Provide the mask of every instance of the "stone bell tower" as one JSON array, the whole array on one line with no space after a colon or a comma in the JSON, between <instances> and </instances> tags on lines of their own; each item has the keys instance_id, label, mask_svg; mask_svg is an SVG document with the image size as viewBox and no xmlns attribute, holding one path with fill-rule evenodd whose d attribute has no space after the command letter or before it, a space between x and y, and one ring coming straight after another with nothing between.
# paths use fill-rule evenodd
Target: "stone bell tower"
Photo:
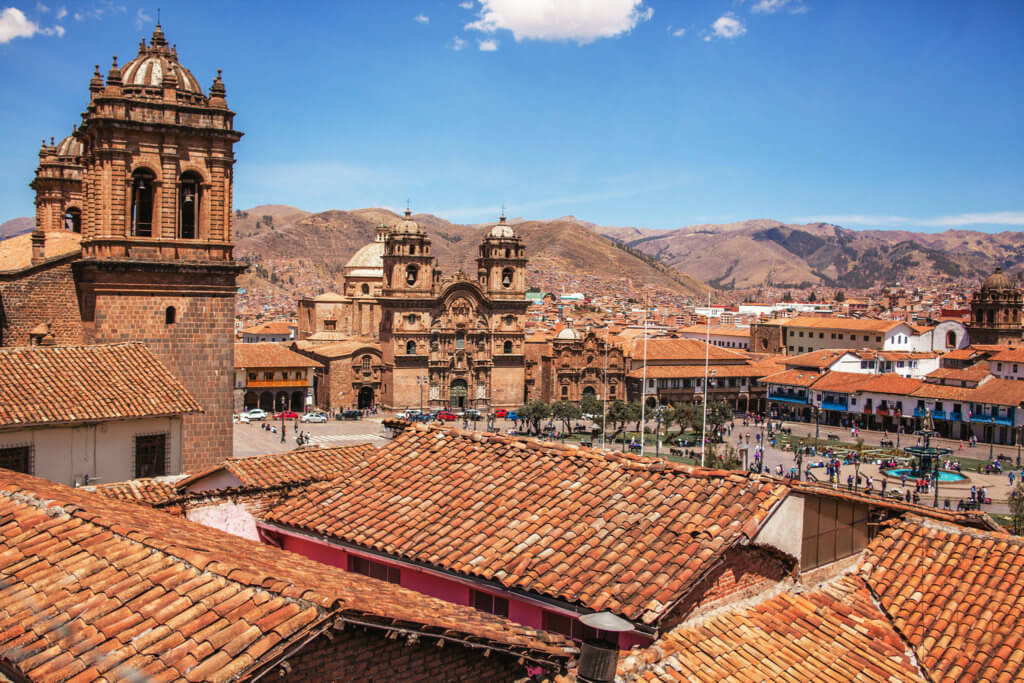
<instances>
[{"instance_id":1,"label":"stone bell tower","mask_svg":"<svg viewBox=\"0 0 1024 683\"><path fill-rule=\"evenodd\" d=\"M478 278L480 286L488 296L497 299L521 299L525 297L526 284L525 280L527 260L522 240L507 223L503 213L498 224L494 225L482 242L479 249L478 266Z\"/></svg>"},{"instance_id":2,"label":"stone bell tower","mask_svg":"<svg viewBox=\"0 0 1024 683\"><path fill-rule=\"evenodd\" d=\"M207 95L191 72L179 63L176 46L169 46L158 22L149 44L141 40L136 58L119 67L116 57L104 83L97 68L89 86L90 101L75 137L82 145L82 259L75 264L80 309L87 341L97 343L131 340L145 341L202 405L203 414L186 416L182 433L183 468L187 471L215 464L232 454L233 324L237 274L244 270L232 257L233 146L243 135L233 128L234 113L228 109L219 70Z\"/></svg>"},{"instance_id":3,"label":"stone bell tower","mask_svg":"<svg viewBox=\"0 0 1024 683\"><path fill-rule=\"evenodd\" d=\"M439 272L434 269L434 258L430 253L431 243L429 237L411 217L410 209L406 209L404 219L390 229L386 236L383 259L384 282L383 293L384 297L399 296L428 296L432 293L435 281L439 276Z\"/></svg>"}]
</instances>

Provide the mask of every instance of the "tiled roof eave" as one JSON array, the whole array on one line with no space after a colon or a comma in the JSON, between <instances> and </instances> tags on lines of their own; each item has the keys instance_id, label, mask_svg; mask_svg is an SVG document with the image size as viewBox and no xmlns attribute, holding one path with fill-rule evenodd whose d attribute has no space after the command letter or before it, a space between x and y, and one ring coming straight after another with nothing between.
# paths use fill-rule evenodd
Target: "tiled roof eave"
<instances>
[{"instance_id":1,"label":"tiled roof eave","mask_svg":"<svg viewBox=\"0 0 1024 683\"><path fill-rule=\"evenodd\" d=\"M168 412L132 415L118 415L91 417L78 419L56 419L44 421L22 422L0 422L0 432L17 431L28 429L35 429L56 428L77 425L88 425L119 421L129 421L162 418L175 417L192 414L199 414L205 412L200 406L194 409L172 412Z\"/></svg>"}]
</instances>

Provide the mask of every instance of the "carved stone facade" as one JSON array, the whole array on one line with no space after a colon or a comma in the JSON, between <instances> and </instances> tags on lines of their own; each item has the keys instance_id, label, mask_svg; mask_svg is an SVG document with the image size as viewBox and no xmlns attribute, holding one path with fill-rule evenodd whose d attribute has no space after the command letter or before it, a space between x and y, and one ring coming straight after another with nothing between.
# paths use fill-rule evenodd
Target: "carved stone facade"
<instances>
[{"instance_id":1,"label":"carved stone facade","mask_svg":"<svg viewBox=\"0 0 1024 683\"><path fill-rule=\"evenodd\" d=\"M1022 322L1022 307L1024 303L1021 290L998 266L992 275L987 278L971 300L971 322L968 328L971 342L975 344L995 344L1018 343L1024 338L1024 322Z\"/></svg>"},{"instance_id":2,"label":"carved stone facade","mask_svg":"<svg viewBox=\"0 0 1024 683\"><path fill-rule=\"evenodd\" d=\"M90 101L73 136L40 151L40 165L31 186L37 191L32 264L0 275L0 312L3 326L2 343L9 345L32 343L24 331L46 325L57 344L106 343L132 340L145 342L200 403L204 411L184 418L183 468L190 471L218 463L232 453L233 320L236 275L244 269L232 259L233 146L243 135L233 128L234 113L228 110L219 71L207 95L179 60L158 23L149 44L141 40L137 57L120 68L115 60L105 82L97 69L89 85ZM47 243L67 240L60 232L81 232L80 250L69 251L48 259ZM46 282L60 289L45 294L26 291L25 282ZM45 295L43 305L23 305L26 298L34 301Z\"/></svg>"},{"instance_id":3,"label":"carved stone facade","mask_svg":"<svg viewBox=\"0 0 1024 683\"><path fill-rule=\"evenodd\" d=\"M300 337L312 341L329 330L379 340L381 375L372 405L390 409L417 408L517 408L524 400L524 334L526 309L525 288L526 255L520 239L502 217L480 244L476 281L460 272L445 280L432 255L430 239L406 211L404 219L394 226L378 228L376 241L360 250L347 264L343 295L332 294L299 301ZM300 342L295 348L315 354L320 349Z\"/></svg>"},{"instance_id":4,"label":"carved stone facade","mask_svg":"<svg viewBox=\"0 0 1024 683\"><path fill-rule=\"evenodd\" d=\"M531 389L530 397L550 402L562 400L578 402L587 394L601 401L607 395L609 401L626 400L625 363L622 350L616 346L609 344L591 332L583 333L568 327L563 329L550 340L545 342L530 340L529 348L527 384Z\"/></svg>"}]
</instances>

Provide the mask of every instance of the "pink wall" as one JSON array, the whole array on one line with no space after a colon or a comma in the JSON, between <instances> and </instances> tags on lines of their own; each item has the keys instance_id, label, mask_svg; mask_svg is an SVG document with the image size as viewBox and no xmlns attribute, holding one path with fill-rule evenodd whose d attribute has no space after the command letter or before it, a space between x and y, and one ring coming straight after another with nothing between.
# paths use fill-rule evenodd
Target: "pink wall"
<instances>
[{"instance_id":1,"label":"pink wall","mask_svg":"<svg viewBox=\"0 0 1024 683\"><path fill-rule=\"evenodd\" d=\"M377 562L399 568L401 585L412 590L456 604L470 605L470 588L506 598L509 602L509 620L538 629L542 629L544 608L539 605L507 591L495 590L492 586L479 584L469 579L461 579L388 561L375 556L355 553ZM348 570L348 557L350 553L344 549L324 542L292 534L273 527L270 532L282 538L284 548L325 564ZM619 649L628 649L634 645L645 647L651 644L652 639L635 632L619 634Z\"/></svg>"}]
</instances>

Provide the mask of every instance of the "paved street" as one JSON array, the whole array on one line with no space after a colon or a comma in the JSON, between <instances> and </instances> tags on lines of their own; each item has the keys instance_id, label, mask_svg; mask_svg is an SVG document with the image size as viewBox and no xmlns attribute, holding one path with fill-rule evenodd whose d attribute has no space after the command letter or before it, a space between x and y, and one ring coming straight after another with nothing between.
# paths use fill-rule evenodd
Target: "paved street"
<instances>
[{"instance_id":1,"label":"paved street","mask_svg":"<svg viewBox=\"0 0 1024 683\"><path fill-rule=\"evenodd\" d=\"M381 423L379 418L347 421L332 421L322 424L298 423L298 430L311 434L311 444L320 444L324 447L328 447L359 443L372 443L380 447L387 441L387 431ZM280 432L281 420L268 420L249 424L235 423L234 428L234 456L239 457L287 451L296 448L296 426L294 420L286 421L286 440L282 444ZM272 425L279 430L276 434L262 429L262 424Z\"/></svg>"}]
</instances>

